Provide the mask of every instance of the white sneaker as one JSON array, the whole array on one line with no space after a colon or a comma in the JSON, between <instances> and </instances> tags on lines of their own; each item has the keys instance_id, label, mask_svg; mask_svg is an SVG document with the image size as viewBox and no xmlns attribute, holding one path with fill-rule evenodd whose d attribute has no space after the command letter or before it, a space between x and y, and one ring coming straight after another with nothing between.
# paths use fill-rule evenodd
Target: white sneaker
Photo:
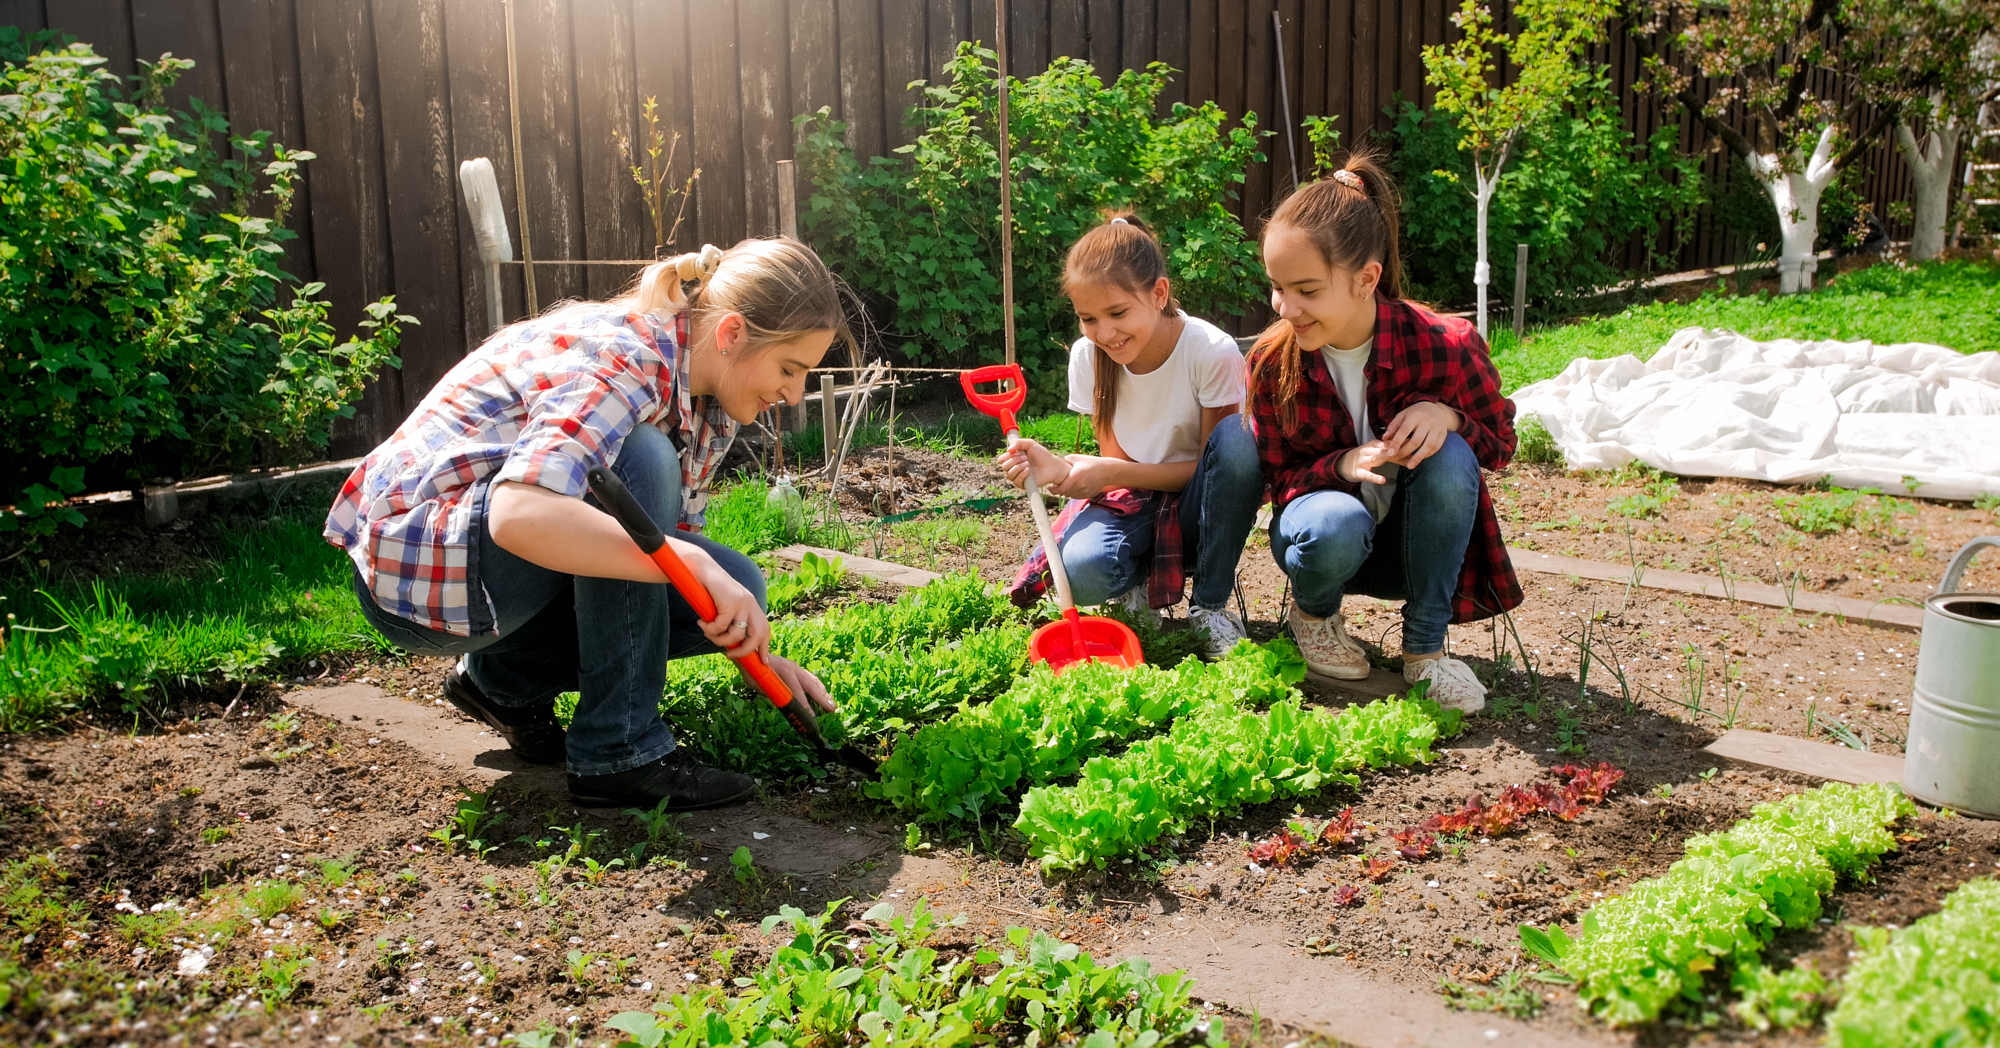
<instances>
[{"instance_id":1,"label":"white sneaker","mask_svg":"<svg viewBox=\"0 0 2000 1048\"><path fill-rule=\"evenodd\" d=\"M1134 620L1142 623L1156 631L1161 628L1162 618L1160 612L1150 606L1149 584L1144 580L1123 594L1112 598L1108 603L1116 606Z\"/></svg>"},{"instance_id":2,"label":"white sneaker","mask_svg":"<svg viewBox=\"0 0 2000 1048\"><path fill-rule=\"evenodd\" d=\"M1190 607L1188 621L1190 628L1207 630L1207 640L1202 649L1203 655L1211 660L1221 658L1234 648L1240 640L1247 639L1247 630L1237 615L1226 609L1204 609Z\"/></svg>"},{"instance_id":3,"label":"white sneaker","mask_svg":"<svg viewBox=\"0 0 2000 1048\"><path fill-rule=\"evenodd\" d=\"M1457 659L1446 656L1432 659L1418 660L1405 659L1403 672L1406 683L1413 684L1429 680L1428 697L1445 707L1471 714L1482 712L1486 706L1486 689L1469 666Z\"/></svg>"},{"instance_id":4,"label":"white sneaker","mask_svg":"<svg viewBox=\"0 0 2000 1048\"><path fill-rule=\"evenodd\" d=\"M1368 677L1372 669L1364 647L1345 633L1344 616L1337 614L1321 619L1308 616L1294 604L1288 612L1288 625L1310 670L1324 676L1342 680L1360 680Z\"/></svg>"}]
</instances>

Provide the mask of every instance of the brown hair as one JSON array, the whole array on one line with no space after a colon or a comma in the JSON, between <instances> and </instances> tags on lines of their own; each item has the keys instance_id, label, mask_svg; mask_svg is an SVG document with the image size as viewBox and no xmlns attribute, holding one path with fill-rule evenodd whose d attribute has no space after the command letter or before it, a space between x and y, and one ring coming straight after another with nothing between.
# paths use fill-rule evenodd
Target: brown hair
<instances>
[{"instance_id":1,"label":"brown hair","mask_svg":"<svg viewBox=\"0 0 2000 1048\"><path fill-rule=\"evenodd\" d=\"M1104 221L1081 236L1068 252L1060 287L1066 295L1079 285L1111 285L1142 297L1149 296L1158 280L1168 278L1166 255L1152 228L1129 209L1104 211ZM1108 429L1115 414L1117 395L1123 368L1093 345L1094 390L1092 420L1095 428ZM1177 314L1181 306L1170 290L1168 301L1162 311L1169 319Z\"/></svg>"},{"instance_id":2,"label":"brown hair","mask_svg":"<svg viewBox=\"0 0 2000 1048\"><path fill-rule=\"evenodd\" d=\"M1399 228L1396 189L1376 153L1369 151L1352 152L1332 177L1301 186L1280 205L1265 227L1264 236L1283 226L1304 233L1315 245L1326 265L1355 271L1372 261L1383 265L1376 293L1390 299L1402 299L1397 233ZM1296 396L1302 372L1302 350L1290 323L1280 317L1264 330L1249 355L1249 380L1253 393L1270 392L1277 403L1281 426L1288 434L1296 426Z\"/></svg>"},{"instance_id":3,"label":"brown hair","mask_svg":"<svg viewBox=\"0 0 2000 1048\"><path fill-rule=\"evenodd\" d=\"M631 288L605 305L664 316L688 313L691 329L697 329L706 319L733 311L743 316L751 349L789 340L812 331L829 330L856 355L857 347L847 319L840 284L812 249L791 237L746 238L725 251L712 245L647 265ZM598 303L582 302L566 304L560 311L594 308Z\"/></svg>"}]
</instances>

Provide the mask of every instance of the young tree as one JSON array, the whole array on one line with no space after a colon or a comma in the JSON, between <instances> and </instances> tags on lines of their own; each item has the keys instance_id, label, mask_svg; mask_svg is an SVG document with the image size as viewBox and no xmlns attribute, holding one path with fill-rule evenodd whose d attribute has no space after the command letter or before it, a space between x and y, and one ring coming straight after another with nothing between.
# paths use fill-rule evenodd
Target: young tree
<instances>
[{"instance_id":1,"label":"young tree","mask_svg":"<svg viewBox=\"0 0 2000 1048\"><path fill-rule=\"evenodd\" d=\"M1616 8L1612 0L1517 0L1512 11L1520 31L1510 35L1495 25L1491 8L1474 0L1464 0L1453 20L1463 34L1457 42L1423 48L1427 82L1437 87L1436 108L1455 117L1464 135L1459 145L1472 155L1476 209L1476 259L1477 327L1483 337L1488 331L1487 307L1490 270L1487 232L1490 203L1516 138L1542 124L1565 104L1590 75L1578 58L1582 49L1605 38L1606 22ZM1514 81L1503 84L1505 64L1513 66Z\"/></svg>"},{"instance_id":2,"label":"young tree","mask_svg":"<svg viewBox=\"0 0 2000 1048\"><path fill-rule=\"evenodd\" d=\"M1861 83L1876 44L1864 6L1892 0L1635 0L1629 27L1652 86L1694 115L1721 144L1743 157L1772 200L1781 229L1780 293L1810 289L1817 264L1815 252L1820 196L1845 167L1892 124L1896 107L1878 107L1871 123L1854 131L1871 97ZM1713 89L1704 97L1697 89L1697 79ZM1738 115L1742 129L1727 122Z\"/></svg>"}]
</instances>

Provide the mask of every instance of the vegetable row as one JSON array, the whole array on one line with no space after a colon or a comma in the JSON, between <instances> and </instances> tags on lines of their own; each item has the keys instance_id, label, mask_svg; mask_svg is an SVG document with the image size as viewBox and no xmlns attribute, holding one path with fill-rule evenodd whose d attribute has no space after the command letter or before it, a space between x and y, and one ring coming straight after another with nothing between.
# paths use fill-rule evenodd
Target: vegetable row
<instances>
[{"instance_id":1,"label":"vegetable row","mask_svg":"<svg viewBox=\"0 0 2000 1048\"><path fill-rule=\"evenodd\" d=\"M1992 1045L2000 1042L2000 883L1984 878L1965 882L1947 897L1940 912L1919 919L1906 929L1856 928L1855 935L1859 955L1846 971L1842 1000L1827 1020L1828 1048L1886 1048L1909 1045Z\"/></svg>"}]
</instances>

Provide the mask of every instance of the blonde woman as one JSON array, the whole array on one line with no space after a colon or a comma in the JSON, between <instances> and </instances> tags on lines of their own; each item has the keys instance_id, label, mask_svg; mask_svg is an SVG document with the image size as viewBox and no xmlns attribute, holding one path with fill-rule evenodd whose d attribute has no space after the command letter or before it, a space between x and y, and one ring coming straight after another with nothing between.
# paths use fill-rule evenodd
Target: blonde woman
<instances>
[{"instance_id":1,"label":"blonde woman","mask_svg":"<svg viewBox=\"0 0 2000 1048\"><path fill-rule=\"evenodd\" d=\"M834 279L810 248L790 239L760 239L668 259L648 267L630 293L614 301L573 303L498 332L442 378L401 427L353 472L332 508L323 533L354 561L354 589L367 619L390 642L413 653L463 656L445 684L449 701L490 726L528 763L567 763L569 789L578 805L693 810L739 803L756 789L750 777L701 765L681 751L659 712L667 660L723 650L733 657L759 650L794 691L831 710L824 685L796 664L769 654L763 578L748 556L699 535L708 485L741 424L777 402L798 403L809 371L847 331ZM715 597L718 615L700 622L654 564L587 495L586 471L607 464L670 535L668 540ZM553 702L565 690L581 694L567 733L554 717Z\"/></svg>"}]
</instances>

